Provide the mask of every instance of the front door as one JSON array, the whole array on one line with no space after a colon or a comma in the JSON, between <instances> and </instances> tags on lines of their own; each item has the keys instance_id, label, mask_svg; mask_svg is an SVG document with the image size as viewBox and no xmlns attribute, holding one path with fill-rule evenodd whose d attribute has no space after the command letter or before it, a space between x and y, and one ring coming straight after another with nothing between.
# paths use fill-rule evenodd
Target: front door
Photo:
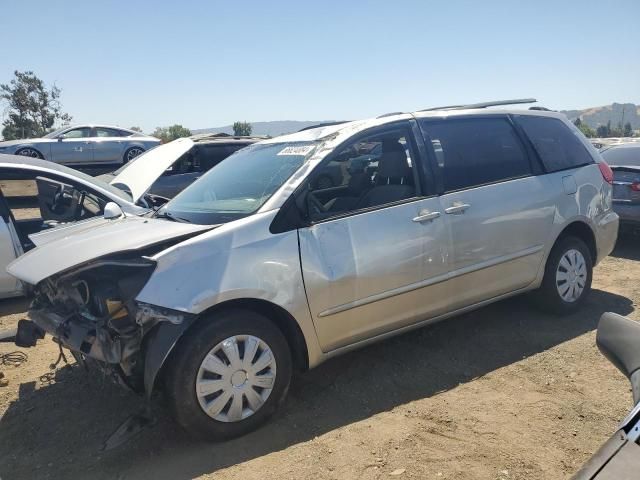
<instances>
[{"instance_id":1,"label":"front door","mask_svg":"<svg viewBox=\"0 0 640 480\"><path fill-rule=\"evenodd\" d=\"M57 163L64 164L80 164L93 162L93 148L91 134L91 128L87 127L80 127L66 131L55 139L51 145L52 160Z\"/></svg>"},{"instance_id":2,"label":"front door","mask_svg":"<svg viewBox=\"0 0 640 480\"><path fill-rule=\"evenodd\" d=\"M343 165L337 169L345 177L336 181L339 185L327 188L312 175L309 180L312 226L299 229L300 254L306 293L322 349L328 351L388 332L445 312L449 302L446 279L448 268L448 227L437 196L426 197L429 193L419 184L417 172L418 158L416 145L407 124L401 124L390 130L369 132L326 159L313 173L320 176L326 170L325 166L337 162ZM363 163L363 153L377 146L383 150L381 156Z\"/></svg>"},{"instance_id":3,"label":"front door","mask_svg":"<svg viewBox=\"0 0 640 480\"><path fill-rule=\"evenodd\" d=\"M526 149L506 116L493 115L489 117L472 117L442 120L420 120L421 126L435 148L442 179L442 207L451 229L452 247L451 255L452 307L458 308L477 303L525 287L535 280L544 255L543 249L551 230L555 211L548 178L536 174L536 168Z\"/></svg>"},{"instance_id":4,"label":"front door","mask_svg":"<svg viewBox=\"0 0 640 480\"><path fill-rule=\"evenodd\" d=\"M0 191L0 298L5 298L21 294L22 288L21 282L14 277L7 273L6 269L9 263L10 263L23 253L19 239L13 223L13 219L4 195Z\"/></svg>"}]
</instances>

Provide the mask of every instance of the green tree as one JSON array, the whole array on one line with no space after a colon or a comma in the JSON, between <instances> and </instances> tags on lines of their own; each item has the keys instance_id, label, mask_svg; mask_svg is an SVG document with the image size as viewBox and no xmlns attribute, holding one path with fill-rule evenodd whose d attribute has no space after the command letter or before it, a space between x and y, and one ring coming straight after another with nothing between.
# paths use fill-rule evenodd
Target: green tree
<instances>
[{"instance_id":1,"label":"green tree","mask_svg":"<svg viewBox=\"0 0 640 480\"><path fill-rule=\"evenodd\" d=\"M597 137L602 138L606 138L610 136L610 125L599 125L596 130L596 133Z\"/></svg>"},{"instance_id":2,"label":"green tree","mask_svg":"<svg viewBox=\"0 0 640 480\"><path fill-rule=\"evenodd\" d=\"M582 122L580 118L578 117L573 123L585 136L589 138L594 137L596 136L596 132L588 125L587 124Z\"/></svg>"},{"instance_id":3,"label":"green tree","mask_svg":"<svg viewBox=\"0 0 640 480\"><path fill-rule=\"evenodd\" d=\"M233 125L234 136L250 136L252 132L252 126L249 122L243 121L245 122L236 121Z\"/></svg>"},{"instance_id":4,"label":"green tree","mask_svg":"<svg viewBox=\"0 0 640 480\"><path fill-rule=\"evenodd\" d=\"M0 84L0 99L6 103L7 118L3 122L2 135L6 140L20 138L39 137L51 130L55 123L68 124L72 118L69 114L63 112L60 100L61 91L57 86L47 87L44 82L31 71L20 72L16 70L13 78L8 84Z\"/></svg>"},{"instance_id":5,"label":"green tree","mask_svg":"<svg viewBox=\"0 0 640 480\"><path fill-rule=\"evenodd\" d=\"M629 137L633 136L633 130L631 125L630 122L627 122L624 126L623 132L623 136L625 137Z\"/></svg>"},{"instance_id":6,"label":"green tree","mask_svg":"<svg viewBox=\"0 0 640 480\"><path fill-rule=\"evenodd\" d=\"M179 124L177 124L167 127L157 127L151 135L160 139L163 143L167 143L176 139L184 137L187 137L191 135L191 131Z\"/></svg>"},{"instance_id":7,"label":"green tree","mask_svg":"<svg viewBox=\"0 0 640 480\"><path fill-rule=\"evenodd\" d=\"M130 130L137 132L142 133L142 129L140 127L136 126L132 126L131 128L130 126Z\"/></svg>"}]
</instances>

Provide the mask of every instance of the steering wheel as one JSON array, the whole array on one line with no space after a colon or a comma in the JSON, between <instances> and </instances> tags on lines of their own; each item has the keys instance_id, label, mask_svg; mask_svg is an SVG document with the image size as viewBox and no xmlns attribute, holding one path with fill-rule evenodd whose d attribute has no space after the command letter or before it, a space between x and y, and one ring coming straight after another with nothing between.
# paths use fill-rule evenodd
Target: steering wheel
<instances>
[{"instance_id":1,"label":"steering wheel","mask_svg":"<svg viewBox=\"0 0 640 480\"><path fill-rule=\"evenodd\" d=\"M56 191L53 197L52 202L50 208L53 213L59 213L58 211L61 207L64 208L63 201L72 199L73 197L66 192L61 185Z\"/></svg>"}]
</instances>

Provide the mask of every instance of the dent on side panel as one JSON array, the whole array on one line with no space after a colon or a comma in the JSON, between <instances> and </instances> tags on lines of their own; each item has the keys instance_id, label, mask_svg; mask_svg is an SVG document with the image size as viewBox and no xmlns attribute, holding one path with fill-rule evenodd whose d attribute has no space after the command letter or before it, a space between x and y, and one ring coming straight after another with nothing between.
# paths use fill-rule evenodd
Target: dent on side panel
<instances>
[{"instance_id":1,"label":"dent on side panel","mask_svg":"<svg viewBox=\"0 0 640 480\"><path fill-rule=\"evenodd\" d=\"M555 240L566 226L575 221L581 221L590 226L595 235L598 252L598 260L609 254L616 241L618 220L611 208L611 186L604 181L597 165L593 164L572 170L553 173L546 175L557 193L558 191L556 215L554 222L553 236L549 243L549 250L553 245ZM570 176L576 185L575 193L571 194L566 191L567 176Z\"/></svg>"},{"instance_id":2,"label":"dent on side panel","mask_svg":"<svg viewBox=\"0 0 640 480\"><path fill-rule=\"evenodd\" d=\"M226 301L246 298L265 300L284 308L296 319L306 340L310 366L317 364L321 356L306 300L299 261L297 231L275 234L269 233L269 226L278 211L271 211L249 217L223 226L173 247L155 256L158 265L152 276L136 299L141 302L196 314L201 313L213 306Z\"/></svg>"}]
</instances>

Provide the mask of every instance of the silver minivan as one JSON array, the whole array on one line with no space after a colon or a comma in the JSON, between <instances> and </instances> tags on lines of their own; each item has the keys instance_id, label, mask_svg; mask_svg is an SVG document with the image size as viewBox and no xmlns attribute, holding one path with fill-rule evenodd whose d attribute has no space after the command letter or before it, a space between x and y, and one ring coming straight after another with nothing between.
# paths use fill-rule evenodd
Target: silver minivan
<instances>
[{"instance_id":1,"label":"silver minivan","mask_svg":"<svg viewBox=\"0 0 640 480\"><path fill-rule=\"evenodd\" d=\"M157 387L163 390L178 422L188 430L209 439L224 439L244 434L265 422L285 399L293 371L311 369L332 356L533 289L543 307L564 315L582 305L590 289L593 266L611 252L617 237L618 217L612 210L612 172L593 147L562 114L536 110L501 110L457 107L329 125L259 142L230 156L154 213L144 217L121 214L114 207L105 218L33 236L37 247L11 264L8 272L32 286L35 293L29 320L20 324L16 343L32 346L47 331L80 362L99 366L132 388L149 396ZM331 187L316 180L329 166L341 174Z\"/></svg>"}]
</instances>

